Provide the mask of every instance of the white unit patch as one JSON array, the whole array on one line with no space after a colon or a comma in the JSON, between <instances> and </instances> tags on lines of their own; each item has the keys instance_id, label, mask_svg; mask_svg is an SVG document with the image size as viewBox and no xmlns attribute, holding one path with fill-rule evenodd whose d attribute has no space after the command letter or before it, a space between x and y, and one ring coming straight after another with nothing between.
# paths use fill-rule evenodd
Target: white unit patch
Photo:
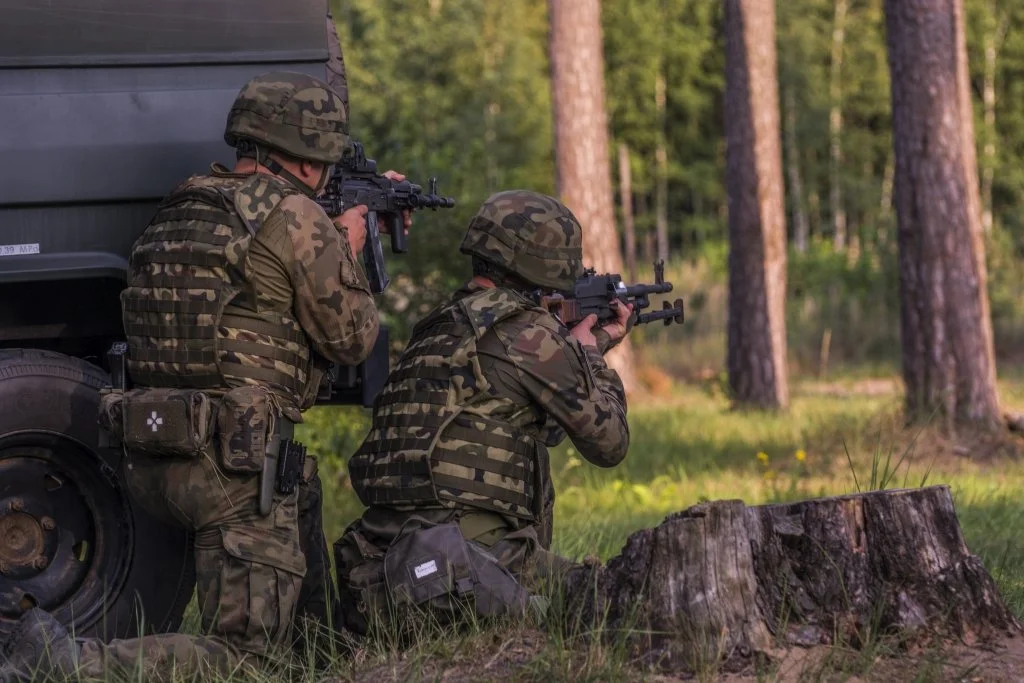
<instances>
[{"instance_id":1,"label":"white unit patch","mask_svg":"<svg viewBox=\"0 0 1024 683\"><path fill-rule=\"evenodd\" d=\"M159 427L163 424L163 419L156 411L152 411L151 416L147 420L147 426L151 427L153 432L157 432Z\"/></svg>"},{"instance_id":2,"label":"white unit patch","mask_svg":"<svg viewBox=\"0 0 1024 683\"><path fill-rule=\"evenodd\" d=\"M0 245L0 256L10 256L34 254L40 254L40 248L38 243L32 244L24 244Z\"/></svg>"},{"instance_id":3,"label":"white unit patch","mask_svg":"<svg viewBox=\"0 0 1024 683\"><path fill-rule=\"evenodd\" d=\"M414 567L414 572L417 579L421 579L437 572L437 566L434 560L432 560Z\"/></svg>"}]
</instances>

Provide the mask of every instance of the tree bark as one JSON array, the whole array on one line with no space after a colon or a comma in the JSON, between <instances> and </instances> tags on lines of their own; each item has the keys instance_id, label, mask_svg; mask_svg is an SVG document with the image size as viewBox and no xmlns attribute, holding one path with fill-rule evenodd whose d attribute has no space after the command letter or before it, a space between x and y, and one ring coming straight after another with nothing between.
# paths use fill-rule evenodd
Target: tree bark
<instances>
[{"instance_id":1,"label":"tree bark","mask_svg":"<svg viewBox=\"0 0 1024 683\"><path fill-rule=\"evenodd\" d=\"M842 195L842 168L843 162L842 139L843 116L842 111L842 68L846 21L848 6L847 0L835 0L830 76L830 207L833 225L833 246L838 252L846 248L848 239L847 230L847 218Z\"/></svg>"},{"instance_id":2,"label":"tree bark","mask_svg":"<svg viewBox=\"0 0 1024 683\"><path fill-rule=\"evenodd\" d=\"M728 668L742 668L755 657L772 657L778 644L807 647L823 644L860 648L878 633L898 636L904 644L937 636L958 638L968 644L992 641L1021 632L1021 626L1005 603L981 561L965 545L948 486L935 486L921 489L880 491L794 503L747 507L739 500L704 503L669 516L658 527L631 534L620 554L604 565L574 574L566 587L572 613L580 615L583 625L602 625L605 633L632 632L632 647L671 669L692 669L695 662L713 660Z\"/></svg>"},{"instance_id":3,"label":"tree bark","mask_svg":"<svg viewBox=\"0 0 1024 683\"><path fill-rule=\"evenodd\" d=\"M607 112L605 103L603 51L599 0L549 0L550 26L550 47L556 154L556 178L559 196L581 222L584 232L584 260L600 272L622 272L622 258L615 224L610 165ZM628 338L605 356L609 365L617 371L628 392L636 388L633 351Z\"/></svg>"},{"instance_id":4,"label":"tree bark","mask_svg":"<svg viewBox=\"0 0 1024 683\"><path fill-rule=\"evenodd\" d=\"M991 325L988 304L977 176L961 0L886 0L888 49L892 88L894 153L896 158L895 189L900 266L902 355L908 417L919 420L938 412L949 428L956 422L995 429L1000 425Z\"/></svg>"},{"instance_id":5,"label":"tree bark","mask_svg":"<svg viewBox=\"0 0 1024 683\"><path fill-rule=\"evenodd\" d=\"M786 257L778 92L776 65L774 0L725 0L726 72L725 117L726 145L726 182L729 205L729 308L727 361L731 394L738 405L766 409L785 408L789 403L784 309Z\"/></svg>"},{"instance_id":6,"label":"tree bark","mask_svg":"<svg viewBox=\"0 0 1024 683\"><path fill-rule=\"evenodd\" d=\"M795 99L791 88L786 90L784 98L785 125L786 161L792 212L794 245L797 251L803 253L807 251L809 240L809 228L807 214L804 206L803 185L796 131L796 108Z\"/></svg>"},{"instance_id":7,"label":"tree bark","mask_svg":"<svg viewBox=\"0 0 1024 683\"><path fill-rule=\"evenodd\" d=\"M631 165L629 148L625 143L621 143L618 148L620 199L622 210L626 268L628 279L630 283L636 282L636 274L637 266L636 262L637 248L634 221L631 176Z\"/></svg>"}]
</instances>

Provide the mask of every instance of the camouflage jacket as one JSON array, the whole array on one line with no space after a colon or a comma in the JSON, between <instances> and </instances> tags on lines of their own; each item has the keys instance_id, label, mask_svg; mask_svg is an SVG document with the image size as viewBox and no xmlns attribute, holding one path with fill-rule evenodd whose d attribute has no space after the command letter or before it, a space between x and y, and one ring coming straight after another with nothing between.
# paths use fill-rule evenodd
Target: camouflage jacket
<instances>
[{"instance_id":1,"label":"camouflage jacket","mask_svg":"<svg viewBox=\"0 0 1024 683\"><path fill-rule=\"evenodd\" d=\"M477 347L482 371L492 385L488 399L471 407L472 412L512 421L536 431L542 442L549 446L557 446L567 435L583 457L598 467L613 467L622 461L628 451L629 435L625 395L622 383L616 372L608 367L597 348L584 346L548 314L534 309L494 325L492 333L480 340ZM480 290L480 286L471 282L454 294L453 300ZM540 325L539 317L549 318Z\"/></svg>"}]
</instances>

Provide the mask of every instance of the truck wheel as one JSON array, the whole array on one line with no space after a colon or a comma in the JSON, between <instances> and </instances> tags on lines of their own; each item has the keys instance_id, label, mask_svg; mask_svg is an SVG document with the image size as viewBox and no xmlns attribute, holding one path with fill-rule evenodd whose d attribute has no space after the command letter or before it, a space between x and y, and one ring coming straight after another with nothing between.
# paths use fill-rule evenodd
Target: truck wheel
<instances>
[{"instance_id":1,"label":"truck wheel","mask_svg":"<svg viewBox=\"0 0 1024 683\"><path fill-rule=\"evenodd\" d=\"M98 389L109 382L106 374L95 365L51 351L0 349L0 635L10 630L22 612L36 604L74 628L76 635L108 639L177 629L194 588L194 567L191 537L185 530L159 522L131 500L122 479L120 452L98 448Z\"/></svg>"}]
</instances>

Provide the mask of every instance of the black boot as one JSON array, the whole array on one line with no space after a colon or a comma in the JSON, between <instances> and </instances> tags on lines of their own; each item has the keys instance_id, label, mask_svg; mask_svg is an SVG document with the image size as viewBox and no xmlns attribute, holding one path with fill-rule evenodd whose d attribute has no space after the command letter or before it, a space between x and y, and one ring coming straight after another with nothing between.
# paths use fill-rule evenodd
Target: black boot
<instances>
[{"instance_id":1,"label":"black boot","mask_svg":"<svg viewBox=\"0 0 1024 683\"><path fill-rule=\"evenodd\" d=\"M59 679L76 671L79 648L63 626L46 611L36 607L23 614L19 622L0 647L0 683L11 683L34 680L45 680L49 677Z\"/></svg>"}]
</instances>

